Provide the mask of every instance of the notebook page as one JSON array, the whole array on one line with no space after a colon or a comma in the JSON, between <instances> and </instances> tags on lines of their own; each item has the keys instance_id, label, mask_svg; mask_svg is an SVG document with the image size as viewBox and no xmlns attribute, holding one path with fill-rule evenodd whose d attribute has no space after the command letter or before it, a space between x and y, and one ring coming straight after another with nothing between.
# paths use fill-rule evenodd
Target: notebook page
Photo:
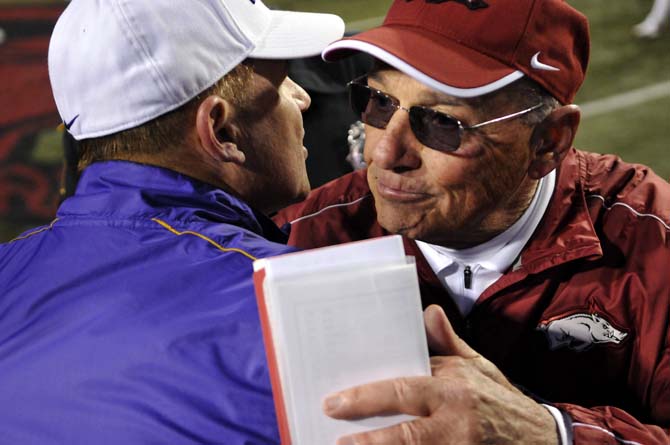
<instances>
[{"instance_id":1,"label":"notebook page","mask_svg":"<svg viewBox=\"0 0 670 445\"><path fill-rule=\"evenodd\" d=\"M322 413L321 403L326 394L358 384L401 376L431 375L415 268L413 264L363 270L344 270L306 278L293 279L277 282L272 293L282 300L274 302L281 328L274 330L275 342L281 345L280 372L288 411L293 445L332 444L342 435L373 429L412 419L408 416L390 416L351 421L334 420Z\"/></svg>"}]
</instances>

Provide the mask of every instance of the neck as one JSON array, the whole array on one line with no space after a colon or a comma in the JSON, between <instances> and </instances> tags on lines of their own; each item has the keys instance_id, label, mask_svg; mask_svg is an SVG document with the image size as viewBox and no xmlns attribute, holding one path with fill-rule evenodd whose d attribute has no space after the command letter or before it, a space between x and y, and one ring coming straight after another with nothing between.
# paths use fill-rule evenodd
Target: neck
<instances>
[{"instance_id":1,"label":"neck","mask_svg":"<svg viewBox=\"0 0 670 445\"><path fill-rule=\"evenodd\" d=\"M223 179L225 175L205 164L201 160L197 159L190 153L184 150L176 150L171 152L158 155L144 154L138 154L127 156L121 156L116 159L130 161L169 169L211 185L233 195L237 195L235 192Z\"/></svg>"}]
</instances>

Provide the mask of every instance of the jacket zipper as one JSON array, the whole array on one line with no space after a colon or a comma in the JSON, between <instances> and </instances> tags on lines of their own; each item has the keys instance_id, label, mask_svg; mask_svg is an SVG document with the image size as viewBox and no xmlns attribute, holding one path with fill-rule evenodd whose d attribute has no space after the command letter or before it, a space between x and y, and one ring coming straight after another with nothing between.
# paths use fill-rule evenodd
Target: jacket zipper
<instances>
[{"instance_id":1,"label":"jacket zipper","mask_svg":"<svg viewBox=\"0 0 670 445\"><path fill-rule=\"evenodd\" d=\"M464 285L465 289L471 289L472 285L472 271L469 265L466 265L464 269Z\"/></svg>"}]
</instances>

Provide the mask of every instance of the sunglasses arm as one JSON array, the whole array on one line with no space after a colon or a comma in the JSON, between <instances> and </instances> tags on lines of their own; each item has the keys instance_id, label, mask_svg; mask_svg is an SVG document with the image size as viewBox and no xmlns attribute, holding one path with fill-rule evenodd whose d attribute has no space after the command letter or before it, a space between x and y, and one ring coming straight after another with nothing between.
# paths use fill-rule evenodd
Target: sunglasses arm
<instances>
[{"instance_id":1,"label":"sunglasses arm","mask_svg":"<svg viewBox=\"0 0 670 445\"><path fill-rule=\"evenodd\" d=\"M487 125L507 120L517 117L530 112L541 107L544 104L539 103L531 107L517 112L512 114L500 117L471 126L467 127L463 127L463 129L475 129Z\"/></svg>"}]
</instances>

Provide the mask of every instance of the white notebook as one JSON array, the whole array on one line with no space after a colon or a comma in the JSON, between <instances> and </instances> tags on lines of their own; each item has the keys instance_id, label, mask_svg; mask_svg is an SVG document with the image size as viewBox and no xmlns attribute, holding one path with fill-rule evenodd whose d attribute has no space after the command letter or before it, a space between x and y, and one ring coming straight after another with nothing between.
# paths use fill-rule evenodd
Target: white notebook
<instances>
[{"instance_id":1,"label":"white notebook","mask_svg":"<svg viewBox=\"0 0 670 445\"><path fill-rule=\"evenodd\" d=\"M412 418L404 415L371 418L353 421L336 420L324 415L321 407L324 397L330 393L368 382L404 376L431 375L416 270L413 258L405 257L401 236L390 236L278 256L254 262L254 279L273 389L282 445L334 445L337 438L343 435L389 426Z\"/></svg>"}]
</instances>

